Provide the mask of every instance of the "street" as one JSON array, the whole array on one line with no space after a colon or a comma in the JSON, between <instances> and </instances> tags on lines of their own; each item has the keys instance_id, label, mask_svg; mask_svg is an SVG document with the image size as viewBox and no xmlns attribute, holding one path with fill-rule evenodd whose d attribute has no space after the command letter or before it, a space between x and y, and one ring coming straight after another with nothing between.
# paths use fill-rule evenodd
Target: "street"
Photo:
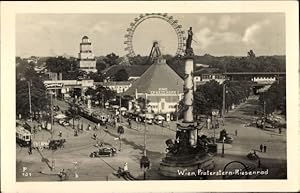
<instances>
[{"instance_id":1,"label":"street","mask_svg":"<svg viewBox=\"0 0 300 193\"><path fill-rule=\"evenodd\" d=\"M17 162L17 181L59 181L58 176L53 173L58 172L64 169L72 181L78 180L82 181L87 180L123 180L112 174L120 167L123 167L124 163L128 163L128 167L131 174L139 179L143 179L143 171L140 167L139 161L143 154L144 146L144 133L146 130L146 143L147 155L151 162L151 167L147 172L147 179L151 180L166 179L158 174L158 169L161 159L165 156L166 140L175 138L176 122L170 122L168 126L162 127L154 124L150 125L138 124L132 120L132 128L129 127L125 118L121 124L125 127L125 132L121 137L121 144L118 138L117 129L108 125L108 132L103 131L104 125L101 129L94 131L87 131L88 124L94 129L95 123L81 117L79 121L75 121L75 126L78 124L83 124L84 131L75 137L72 125L64 127L55 122L54 129L53 139L59 139L59 131L62 131L62 138L66 139L65 146L54 151L45 149L41 151L33 150L32 156L28 154L28 148L22 148L18 146L16 150ZM269 176L259 176L256 178L286 178L286 134L285 130L279 135L276 129L274 131L264 130L258 128L245 125L256 119L254 111L257 107L257 97L250 97L246 102L226 114L224 126L220 124L220 128L215 130L218 139L220 131L224 128L234 139L233 144L225 144L225 152L224 157L220 156L222 144L218 144L218 153L214 158L216 165L215 170L223 169L225 165L231 161L240 161L252 167L256 167L257 161L248 160L246 156L250 151L255 150L260 158L263 166L269 169ZM117 154L112 157L90 158L90 153L98 149L95 145L98 140L103 142L105 145L112 146L118 149ZM33 140L40 141L46 141L51 138L51 132L43 130L38 132L34 135ZM63 101L55 100L54 104L59 106L62 111L68 109L68 104ZM55 168L52 173L46 163L42 161L42 157L54 162ZM213 129L203 128L202 133L208 136L213 136ZM266 145L267 149L266 153L260 152L259 148L260 144ZM212 176L207 179L220 179L222 176ZM26 172L30 173L30 176L24 175L24 167L27 168ZM97 141L91 138L95 132L97 135ZM75 162L79 163L75 169ZM75 179L75 172L79 177ZM31 125L37 124L32 121ZM237 136L234 135L237 130Z\"/></svg>"}]
</instances>

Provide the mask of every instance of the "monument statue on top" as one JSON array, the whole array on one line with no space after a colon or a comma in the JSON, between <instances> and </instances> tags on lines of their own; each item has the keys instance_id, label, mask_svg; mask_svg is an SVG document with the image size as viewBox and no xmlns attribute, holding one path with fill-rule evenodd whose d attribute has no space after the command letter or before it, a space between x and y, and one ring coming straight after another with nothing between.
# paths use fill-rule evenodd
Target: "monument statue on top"
<instances>
[{"instance_id":1,"label":"monument statue on top","mask_svg":"<svg viewBox=\"0 0 300 193\"><path fill-rule=\"evenodd\" d=\"M193 40L193 36L192 27L190 27L188 31L188 37L186 43L186 49L184 59L184 82L183 89L184 87L183 108L183 120L178 122L176 128L176 133L175 140L169 139L166 142L167 147L166 152L167 150L166 156L161 160L159 171L161 175L173 178L173 177L178 178L186 177L181 175L176 171L181 170L185 170L196 173L200 169L204 171L211 170L215 167L213 159L210 153L216 153L217 147L213 146L213 149L207 136L201 134L198 123L194 119L193 110L194 102L194 54L193 50L191 46ZM201 176L204 178L206 176Z\"/></svg>"},{"instance_id":2,"label":"monument statue on top","mask_svg":"<svg viewBox=\"0 0 300 193\"><path fill-rule=\"evenodd\" d=\"M185 55L188 56L194 56L193 47L192 49L193 34L192 27L190 27L188 31L188 36L186 42L186 46Z\"/></svg>"}]
</instances>

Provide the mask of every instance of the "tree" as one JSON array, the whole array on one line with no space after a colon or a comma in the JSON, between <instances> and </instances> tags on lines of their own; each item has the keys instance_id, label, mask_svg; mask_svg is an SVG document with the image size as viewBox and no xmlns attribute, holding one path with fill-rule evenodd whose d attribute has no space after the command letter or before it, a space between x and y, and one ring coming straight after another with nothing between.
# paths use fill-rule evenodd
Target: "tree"
<instances>
[{"instance_id":1,"label":"tree","mask_svg":"<svg viewBox=\"0 0 300 193\"><path fill-rule=\"evenodd\" d=\"M107 55L106 56L103 60L104 62L110 66L114 65L118 65L117 60L119 57L119 56L114 53L111 53Z\"/></svg>"},{"instance_id":2,"label":"tree","mask_svg":"<svg viewBox=\"0 0 300 193\"><path fill-rule=\"evenodd\" d=\"M103 82L104 78L104 77L101 72L93 73L92 72L88 74L89 78L93 80L95 81L93 82Z\"/></svg>"},{"instance_id":3,"label":"tree","mask_svg":"<svg viewBox=\"0 0 300 193\"><path fill-rule=\"evenodd\" d=\"M96 95L96 90L90 87L89 86L85 92L85 95L88 96L92 96Z\"/></svg>"},{"instance_id":4,"label":"tree","mask_svg":"<svg viewBox=\"0 0 300 193\"><path fill-rule=\"evenodd\" d=\"M98 72L100 72L105 69L106 69L107 66L105 62L101 59L97 59L96 64L96 68Z\"/></svg>"},{"instance_id":5,"label":"tree","mask_svg":"<svg viewBox=\"0 0 300 193\"><path fill-rule=\"evenodd\" d=\"M126 70L124 69L120 69L115 75L114 79L116 80L114 81L127 81L129 77L129 76Z\"/></svg>"},{"instance_id":6,"label":"tree","mask_svg":"<svg viewBox=\"0 0 300 193\"><path fill-rule=\"evenodd\" d=\"M75 123L74 125L75 120L79 120L80 119L79 112L80 108L79 107L75 102L75 98L70 104L69 102L68 115L73 121L72 127L74 131L75 127Z\"/></svg>"},{"instance_id":7,"label":"tree","mask_svg":"<svg viewBox=\"0 0 300 193\"><path fill-rule=\"evenodd\" d=\"M74 61L71 61L66 58L65 58L61 56L57 57L51 57L46 60L46 64L49 71L52 72L58 73L70 71L72 67L73 65L74 67Z\"/></svg>"},{"instance_id":8,"label":"tree","mask_svg":"<svg viewBox=\"0 0 300 193\"><path fill-rule=\"evenodd\" d=\"M36 78L31 79L27 81L28 80L17 80L16 85L16 110L17 114L20 114L26 117L29 116L30 111L29 98L29 87L30 85L31 105L32 112L37 112L41 111L46 110L49 103L46 94L46 88L45 88L43 83L40 79Z\"/></svg>"},{"instance_id":9,"label":"tree","mask_svg":"<svg viewBox=\"0 0 300 193\"><path fill-rule=\"evenodd\" d=\"M205 84L198 87L196 92L200 92L203 96L204 101L206 101L206 105L205 103L206 108L211 112L212 109L217 109L221 110L222 108L222 85L221 85L217 82L213 80L211 81L210 81ZM197 100L197 98L195 99ZM195 102L197 103L197 101Z\"/></svg>"},{"instance_id":10,"label":"tree","mask_svg":"<svg viewBox=\"0 0 300 193\"><path fill-rule=\"evenodd\" d=\"M101 101L102 101L103 105L104 105L105 102L109 100L114 99L116 96L116 92L111 90L108 88L104 87L100 85L96 87L95 91L95 95L94 95L96 100Z\"/></svg>"},{"instance_id":11,"label":"tree","mask_svg":"<svg viewBox=\"0 0 300 193\"><path fill-rule=\"evenodd\" d=\"M137 56L131 57L129 59L129 63L132 65L149 65L153 64L149 61L149 57L148 56L144 56L138 55Z\"/></svg>"},{"instance_id":12,"label":"tree","mask_svg":"<svg viewBox=\"0 0 300 193\"><path fill-rule=\"evenodd\" d=\"M17 114L20 114L26 117L29 116L30 111L29 94L29 88L30 86L31 104L31 108L32 112L38 112L43 110L47 110L48 99L47 98L46 93L46 89L42 81L37 75L33 68L33 66L29 64L26 60L22 60L19 58L17 58L16 73L17 74L16 79L16 110Z\"/></svg>"},{"instance_id":13,"label":"tree","mask_svg":"<svg viewBox=\"0 0 300 193\"><path fill-rule=\"evenodd\" d=\"M133 100L135 98L129 95L126 95L121 98L121 103L123 107L128 107L129 105L129 101Z\"/></svg>"},{"instance_id":14,"label":"tree","mask_svg":"<svg viewBox=\"0 0 300 193\"><path fill-rule=\"evenodd\" d=\"M30 65L27 61L27 60L22 59L18 57L16 59L16 78L17 80L22 79L31 80L31 79L36 77L37 75L32 65Z\"/></svg>"},{"instance_id":15,"label":"tree","mask_svg":"<svg viewBox=\"0 0 300 193\"><path fill-rule=\"evenodd\" d=\"M279 79L279 81L274 82L268 90L263 93L261 93L259 98L261 106L263 107L264 101L266 104L266 113L269 114L277 110L277 111L281 111L282 114L286 114L286 80L284 79Z\"/></svg>"},{"instance_id":16,"label":"tree","mask_svg":"<svg viewBox=\"0 0 300 193\"><path fill-rule=\"evenodd\" d=\"M248 56L251 58L255 58L255 52L254 54L253 50L251 50L248 52Z\"/></svg>"}]
</instances>

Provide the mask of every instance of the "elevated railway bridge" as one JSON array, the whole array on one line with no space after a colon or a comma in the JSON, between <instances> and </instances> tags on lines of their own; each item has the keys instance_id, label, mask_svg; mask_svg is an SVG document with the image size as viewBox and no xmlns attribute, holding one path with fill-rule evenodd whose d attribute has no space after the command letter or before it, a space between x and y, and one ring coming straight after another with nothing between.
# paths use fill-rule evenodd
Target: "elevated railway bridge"
<instances>
[{"instance_id":1,"label":"elevated railway bridge","mask_svg":"<svg viewBox=\"0 0 300 193\"><path fill-rule=\"evenodd\" d=\"M259 90L270 87L270 85L277 81L280 81L280 79L284 79L286 76L286 72L226 72L222 74L224 74L226 78L226 80L235 81L251 81L252 83L253 92L255 93Z\"/></svg>"}]
</instances>

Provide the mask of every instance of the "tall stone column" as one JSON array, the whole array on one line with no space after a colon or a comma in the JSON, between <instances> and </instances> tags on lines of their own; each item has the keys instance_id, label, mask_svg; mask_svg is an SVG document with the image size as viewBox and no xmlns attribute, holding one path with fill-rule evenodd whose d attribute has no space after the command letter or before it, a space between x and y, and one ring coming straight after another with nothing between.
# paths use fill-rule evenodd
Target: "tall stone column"
<instances>
[{"instance_id":1,"label":"tall stone column","mask_svg":"<svg viewBox=\"0 0 300 193\"><path fill-rule=\"evenodd\" d=\"M193 57L186 57L185 64L185 70L184 89L184 102L185 106L184 117L183 123L188 124L187 126L187 130L189 133L189 141L191 146L196 147L197 143L197 129L195 125L193 117L193 113L194 87L194 81L193 76L194 66Z\"/></svg>"},{"instance_id":2,"label":"tall stone column","mask_svg":"<svg viewBox=\"0 0 300 193\"><path fill-rule=\"evenodd\" d=\"M184 102L185 106L184 117L184 122L187 123L192 123L194 122L193 117L193 87L194 89L193 82L193 60L192 58L187 58L185 62L185 70L184 89Z\"/></svg>"}]
</instances>

